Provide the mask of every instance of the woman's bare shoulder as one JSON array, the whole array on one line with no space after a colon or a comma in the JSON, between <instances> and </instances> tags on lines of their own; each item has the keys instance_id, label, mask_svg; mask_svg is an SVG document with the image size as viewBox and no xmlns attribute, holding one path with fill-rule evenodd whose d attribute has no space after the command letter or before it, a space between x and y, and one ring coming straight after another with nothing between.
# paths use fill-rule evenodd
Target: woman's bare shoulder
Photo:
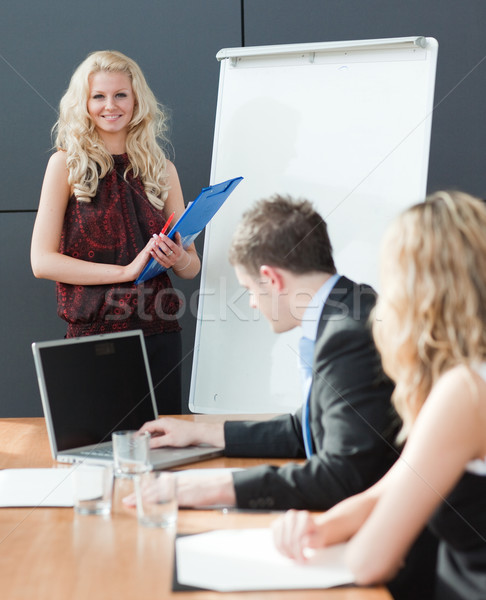
<instances>
[{"instance_id":1,"label":"woman's bare shoulder","mask_svg":"<svg viewBox=\"0 0 486 600\"><path fill-rule=\"evenodd\" d=\"M47 167L48 170L53 171L58 174L64 171L67 173L67 153L62 150L58 150L52 154L49 159Z\"/></svg>"}]
</instances>

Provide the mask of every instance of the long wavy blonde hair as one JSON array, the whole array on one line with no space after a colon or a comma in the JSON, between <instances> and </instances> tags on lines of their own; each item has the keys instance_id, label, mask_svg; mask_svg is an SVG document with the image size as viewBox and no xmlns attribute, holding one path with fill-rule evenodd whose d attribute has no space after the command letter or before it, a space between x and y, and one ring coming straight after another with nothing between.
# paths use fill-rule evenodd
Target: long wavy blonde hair
<instances>
[{"instance_id":1,"label":"long wavy blonde hair","mask_svg":"<svg viewBox=\"0 0 486 600\"><path fill-rule=\"evenodd\" d=\"M436 192L425 201L408 209L391 225L384 239L381 257L382 291L375 309L373 321L373 334L382 357L384 369L397 382L393 398L396 407L403 420L402 438L406 437L412 424L436 381L444 372L459 364L470 366L484 361L486 356L486 206L481 200L460 192Z\"/></svg>"},{"instance_id":2,"label":"long wavy blonde hair","mask_svg":"<svg viewBox=\"0 0 486 600\"><path fill-rule=\"evenodd\" d=\"M114 161L98 134L87 110L87 104L89 96L89 77L96 72L125 73L130 78L135 98L135 105L127 136L126 147L131 169L135 177L141 176L148 199L157 208L163 208L169 187L167 180L167 158L159 143L167 148L167 114L150 89L140 68L133 60L116 51L98 51L92 53L78 66L72 77L68 88L60 102L59 117L53 128L57 150L64 150L67 154L68 181L73 188L76 198L81 201L90 201L95 196L99 180L113 168Z\"/></svg>"}]
</instances>

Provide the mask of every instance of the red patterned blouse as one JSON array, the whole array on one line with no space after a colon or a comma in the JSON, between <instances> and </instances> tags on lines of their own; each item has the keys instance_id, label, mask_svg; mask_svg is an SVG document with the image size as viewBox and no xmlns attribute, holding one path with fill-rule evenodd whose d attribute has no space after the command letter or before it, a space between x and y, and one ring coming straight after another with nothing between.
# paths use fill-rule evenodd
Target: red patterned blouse
<instances>
[{"instance_id":1,"label":"red patterned blouse","mask_svg":"<svg viewBox=\"0 0 486 600\"><path fill-rule=\"evenodd\" d=\"M125 170L129 165L128 155L114 155L114 169L100 180L97 193L90 203L77 201L73 195L70 199L66 211L60 247L60 251L64 254L87 261L123 265L129 264L144 247L152 234L160 232L164 222L162 211L158 210L148 201L140 178L134 178L130 172L124 177ZM167 272L137 286L129 283L85 286L57 283L58 315L68 322L67 337L72 337L136 329L142 329L145 335L181 330L177 320L182 301L173 288Z\"/></svg>"}]
</instances>

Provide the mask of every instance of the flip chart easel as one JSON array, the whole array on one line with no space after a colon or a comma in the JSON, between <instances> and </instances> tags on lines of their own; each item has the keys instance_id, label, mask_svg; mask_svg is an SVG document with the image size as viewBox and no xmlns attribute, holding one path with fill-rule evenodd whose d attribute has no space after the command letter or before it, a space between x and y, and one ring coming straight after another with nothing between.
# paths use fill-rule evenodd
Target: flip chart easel
<instances>
[{"instance_id":1,"label":"flip chart easel","mask_svg":"<svg viewBox=\"0 0 486 600\"><path fill-rule=\"evenodd\" d=\"M296 365L299 330L276 335L262 316L248 307L248 294L240 288L227 258L231 236L242 214L255 200L279 193L310 199L327 221L338 271L357 281L378 287L378 253L383 232L390 220L405 207L425 197L438 44L433 38L410 37L374 40L225 49L217 54L221 67L212 164L211 181L220 181L238 174L245 178L232 197L214 218L206 232L189 407L192 411L210 413L261 413L293 411L302 401Z\"/></svg>"}]
</instances>

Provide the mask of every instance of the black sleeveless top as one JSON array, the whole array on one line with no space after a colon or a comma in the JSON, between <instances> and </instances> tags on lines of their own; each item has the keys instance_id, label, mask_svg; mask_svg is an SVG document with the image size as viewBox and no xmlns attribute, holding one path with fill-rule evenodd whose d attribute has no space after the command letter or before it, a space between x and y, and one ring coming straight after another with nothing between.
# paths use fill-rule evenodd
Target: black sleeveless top
<instances>
[{"instance_id":1,"label":"black sleeveless top","mask_svg":"<svg viewBox=\"0 0 486 600\"><path fill-rule=\"evenodd\" d=\"M91 262L125 265L129 264L144 247L154 233L159 233L164 223L162 211L157 209L149 202L140 178L134 178L130 172L124 177L125 170L129 165L128 155L114 155L114 168L99 183L97 193L90 203L80 202L73 196L69 200L65 215L60 247L60 251L64 254ZM131 283L86 286L57 283L58 315L68 322L67 337L71 337L138 329L142 329L145 335L181 330L176 317L181 303L166 272L146 282L136 286Z\"/></svg>"},{"instance_id":2,"label":"black sleeveless top","mask_svg":"<svg viewBox=\"0 0 486 600\"><path fill-rule=\"evenodd\" d=\"M436 600L486 600L486 476L466 471L452 492L436 511L428 525L440 540L437 571L438 575L436 593Z\"/></svg>"}]
</instances>

